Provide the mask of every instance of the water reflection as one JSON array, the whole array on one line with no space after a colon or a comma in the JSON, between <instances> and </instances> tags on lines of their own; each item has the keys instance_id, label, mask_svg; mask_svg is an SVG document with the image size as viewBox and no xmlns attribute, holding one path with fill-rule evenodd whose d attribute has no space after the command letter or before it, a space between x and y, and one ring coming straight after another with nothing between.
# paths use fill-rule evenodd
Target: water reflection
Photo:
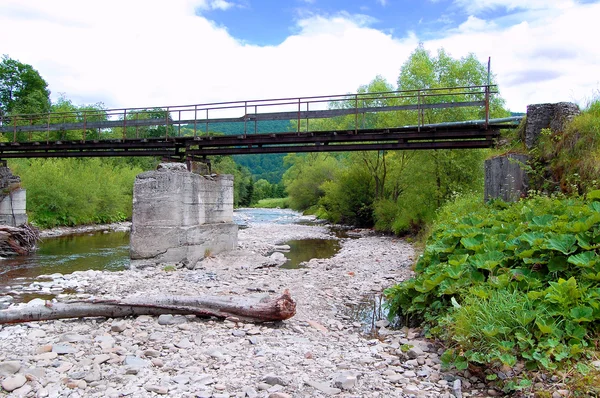
<instances>
[{"instance_id":1,"label":"water reflection","mask_svg":"<svg viewBox=\"0 0 600 398\"><path fill-rule=\"evenodd\" d=\"M290 246L289 252L283 254L289 259L281 268L290 269L296 269L301 267L301 263L313 259L324 259L333 257L340 249L340 244L338 240L316 239L307 239L303 240L292 240L285 243Z\"/></svg>"},{"instance_id":2,"label":"water reflection","mask_svg":"<svg viewBox=\"0 0 600 398\"><path fill-rule=\"evenodd\" d=\"M75 271L94 270L121 270L127 268L129 261L129 232L115 232L111 233L97 233L44 239L39 245L39 250L28 256L22 256L10 257L0 260L0 295L13 287L27 285L34 279L40 275L58 273L67 274Z\"/></svg>"}]
</instances>

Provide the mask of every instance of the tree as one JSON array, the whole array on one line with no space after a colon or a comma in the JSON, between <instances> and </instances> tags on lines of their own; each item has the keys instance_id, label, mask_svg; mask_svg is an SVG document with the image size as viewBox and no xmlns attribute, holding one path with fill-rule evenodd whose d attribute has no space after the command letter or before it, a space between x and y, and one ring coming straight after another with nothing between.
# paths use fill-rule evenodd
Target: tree
<instances>
[{"instance_id":1,"label":"tree","mask_svg":"<svg viewBox=\"0 0 600 398\"><path fill-rule=\"evenodd\" d=\"M0 116L8 114L25 113L44 113L50 111L50 92L48 89L48 84L32 66L12 59L4 55L0 64Z\"/></svg>"}]
</instances>

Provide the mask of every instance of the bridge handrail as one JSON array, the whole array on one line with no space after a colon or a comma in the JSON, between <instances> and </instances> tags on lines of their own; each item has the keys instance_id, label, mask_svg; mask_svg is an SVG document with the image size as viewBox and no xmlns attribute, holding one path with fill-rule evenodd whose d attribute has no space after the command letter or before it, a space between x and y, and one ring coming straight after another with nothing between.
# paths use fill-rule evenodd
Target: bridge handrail
<instances>
[{"instance_id":1,"label":"bridge handrail","mask_svg":"<svg viewBox=\"0 0 600 398\"><path fill-rule=\"evenodd\" d=\"M6 115L0 116L0 133L13 132L13 141L17 142L17 133L23 132L69 130L83 130L83 141L87 129L122 127L125 139L125 130L129 127L137 127L152 126L167 126L194 123L194 137L198 132L197 125L204 125L207 133L209 123L227 121L244 122L244 135L247 131L247 121L258 121L257 115L267 115L264 110L270 107L296 107L295 111L279 112L291 115L295 113L299 131L301 120L307 120L321 117L316 111L321 111L324 103L331 104L346 103L346 107L332 109L344 109L346 116L353 113L357 116L366 112L387 112L401 109L402 105L407 106L405 110L417 110L419 116L418 121L419 125L424 124L422 114L425 109L473 106L484 106L486 110L486 120L489 119L489 99L491 94L495 94L496 85L476 85L470 86L430 88L393 91L299 97L218 102L200 104L153 107L120 108L47 113ZM209 118L209 113L237 110L244 109L241 117ZM375 106L364 103L370 101L392 101L400 101L395 107L382 104ZM458 96L481 97L481 101L465 101ZM431 102L431 98L441 98L446 101L435 104ZM263 118L259 120L283 120L279 117L274 119ZM193 117L181 117L189 114L193 112ZM167 139L170 133L165 128L165 132ZM459 101L447 101L457 97ZM358 118L355 127L358 129ZM273 115L278 112L269 112Z\"/></svg>"}]
</instances>

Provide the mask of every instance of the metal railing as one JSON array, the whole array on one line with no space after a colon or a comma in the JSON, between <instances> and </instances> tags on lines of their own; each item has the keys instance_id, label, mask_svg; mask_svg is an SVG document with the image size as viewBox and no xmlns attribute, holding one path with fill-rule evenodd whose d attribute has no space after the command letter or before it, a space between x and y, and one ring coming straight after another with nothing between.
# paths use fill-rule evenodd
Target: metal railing
<instances>
[{"instance_id":1,"label":"metal railing","mask_svg":"<svg viewBox=\"0 0 600 398\"><path fill-rule=\"evenodd\" d=\"M61 141L67 132L75 132L76 138L72 135L66 139L74 140L131 139L158 138L167 140L184 135L189 136L210 135L212 127L218 129L220 123L243 123L243 136L250 134L259 134L259 121L290 121L297 133L309 132L310 120L319 119L345 117L352 123L356 134L361 128L359 119L370 113L389 112L413 112L416 116L416 126L427 125L426 115L438 109L476 107L482 109L487 127L489 120L490 98L495 92L496 85L469 86L383 92L251 100L171 106L86 110L33 114L0 115L0 133L10 136L11 142Z\"/></svg>"}]
</instances>

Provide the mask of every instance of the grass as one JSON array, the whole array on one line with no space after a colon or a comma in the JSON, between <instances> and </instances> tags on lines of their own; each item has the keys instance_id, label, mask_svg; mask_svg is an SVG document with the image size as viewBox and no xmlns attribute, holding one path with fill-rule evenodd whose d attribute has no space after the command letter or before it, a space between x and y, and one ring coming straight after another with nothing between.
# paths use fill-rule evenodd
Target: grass
<instances>
[{"instance_id":1,"label":"grass","mask_svg":"<svg viewBox=\"0 0 600 398\"><path fill-rule=\"evenodd\" d=\"M287 198L269 198L267 199L262 199L260 200L255 204L250 207L257 208L288 208L289 206L289 199Z\"/></svg>"}]
</instances>

